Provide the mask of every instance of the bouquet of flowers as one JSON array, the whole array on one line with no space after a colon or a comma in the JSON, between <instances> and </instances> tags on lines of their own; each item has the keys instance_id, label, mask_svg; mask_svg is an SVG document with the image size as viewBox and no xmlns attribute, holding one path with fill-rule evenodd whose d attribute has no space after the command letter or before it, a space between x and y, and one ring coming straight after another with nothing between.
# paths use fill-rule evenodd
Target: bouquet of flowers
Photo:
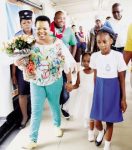
<instances>
[{"instance_id":1,"label":"bouquet of flowers","mask_svg":"<svg viewBox=\"0 0 132 150\"><path fill-rule=\"evenodd\" d=\"M24 79L28 81L30 79L34 79L35 77L35 65L31 59L30 61L31 49L34 44L35 44L35 40L33 36L29 36L24 34L25 35L22 35L15 37L6 43L4 43L4 45L3 49L6 53L8 56L13 57L14 57L15 62L15 66L16 64L22 71L23 69L23 73Z\"/></svg>"},{"instance_id":2,"label":"bouquet of flowers","mask_svg":"<svg viewBox=\"0 0 132 150\"><path fill-rule=\"evenodd\" d=\"M15 55L18 59L19 56L21 58L26 56L30 54L31 48L35 42L35 40L33 36L29 36L24 34L25 35L22 35L15 37L6 43L4 43L4 47L3 48L9 56L14 57Z\"/></svg>"}]
</instances>

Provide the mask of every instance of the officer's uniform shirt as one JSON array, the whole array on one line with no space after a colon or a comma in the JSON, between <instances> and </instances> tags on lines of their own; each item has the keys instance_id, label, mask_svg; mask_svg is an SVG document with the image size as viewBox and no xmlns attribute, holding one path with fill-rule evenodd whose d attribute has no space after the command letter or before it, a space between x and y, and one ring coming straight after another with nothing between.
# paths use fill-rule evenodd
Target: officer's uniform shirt
<instances>
[{"instance_id":1,"label":"officer's uniform shirt","mask_svg":"<svg viewBox=\"0 0 132 150\"><path fill-rule=\"evenodd\" d=\"M23 30L18 31L15 35L16 36L22 35L25 34ZM35 29L32 29L32 34L35 38Z\"/></svg>"}]
</instances>

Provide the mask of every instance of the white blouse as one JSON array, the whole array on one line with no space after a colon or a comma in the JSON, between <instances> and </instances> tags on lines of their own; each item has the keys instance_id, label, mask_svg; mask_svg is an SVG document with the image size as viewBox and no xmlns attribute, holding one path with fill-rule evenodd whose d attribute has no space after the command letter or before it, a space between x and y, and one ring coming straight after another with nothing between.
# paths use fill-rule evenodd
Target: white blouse
<instances>
[{"instance_id":1,"label":"white blouse","mask_svg":"<svg viewBox=\"0 0 132 150\"><path fill-rule=\"evenodd\" d=\"M102 56L101 51L97 52L92 54L90 61L90 67L97 70L97 77L106 78L113 78L118 77L118 72L120 72L125 71L127 67L126 68L126 64L123 58L123 55L119 52L118 52L111 50L109 54L105 55L103 55Z\"/></svg>"},{"instance_id":2,"label":"white blouse","mask_svg":"<svg viewBox=\"0 0 132 150\"><path fill-rule=\"evenodd\" d=\"M67 48L61 40L56 38L55 42L53 44L47 45L40 45L36 43L33 50L32 51L32 59L33 61L36 65L36 77L35 79L31 79L30 82L33 82L38 85L41 86L49 85L53 83L57 80L62 76L62 71L64 70L65 73L69 73L70 70L72 70L72 68L76 67L76 63L68 48Z\"/></svg>"}]
</instances>

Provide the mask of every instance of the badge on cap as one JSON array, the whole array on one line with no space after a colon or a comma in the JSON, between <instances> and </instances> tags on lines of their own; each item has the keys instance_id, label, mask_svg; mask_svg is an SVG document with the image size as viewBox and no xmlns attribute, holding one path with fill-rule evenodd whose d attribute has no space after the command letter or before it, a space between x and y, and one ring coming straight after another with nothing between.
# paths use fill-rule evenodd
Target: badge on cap
<instances>
[{"instance_id":1,"label":"badge on cap","mask_svg":"<svg viewBox=\"0 0 132 150\"><path fill-rule=\"evenodd\" d=\"M32 13L34 13L30 10L21 10L20 12L19 10L19 15L20 19L26 19L27 20L32 19Z\"/></svg>"}]
</instances>

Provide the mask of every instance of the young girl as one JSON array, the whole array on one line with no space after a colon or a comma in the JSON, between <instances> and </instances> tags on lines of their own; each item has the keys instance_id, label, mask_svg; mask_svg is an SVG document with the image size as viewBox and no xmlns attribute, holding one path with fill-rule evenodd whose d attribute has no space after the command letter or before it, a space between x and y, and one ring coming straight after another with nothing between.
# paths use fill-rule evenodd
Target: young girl
<instances>
[{"instance_id":1,"label":"young girl","mask_svg":"<svg viewBox=\"0 0 132 150\"><path fill-rule=\"evenodd\" d=\"M93 140L94 142L94 121L90 119L90 114L92 102L93 95L94 83L94 74L93 70L89 67L90 58L91 54L89 53L84 53L82 56L82 64L83 68L79 69L77 76L76 84L73 87L73 89L77 89L75 91L71 92L70 100L67 107L69 109L68 112L74 117L78 119L83 119L85 127L87 125L88 127L88 121L89 123L89 128L90 128L88 132L88 140L92 142Z\"/></svg>"},{"instance_id":2,"label":"young girl","mask_svg":"<svg viewBox=\"0 0 132 150\"><path fill-rule=\"evenodd\" d=\"M100 145L103 139L103 137L105 137L105 141L104 150L110 150L110 144L112 136L113 130L113 123L119 122L123 121L122 111L124 113L126 110L127 106L126 102L125 83L124 72L126 69L126 65L124 61L123 56L121 53L111 50L111 45L113 42L113 36L114 34L112 30L106 27L104 27L98 32L97 37L97 44L100 50L99 52L94 53L91 57L90 63L90 67L94 69L95 83L93 102L90 117L96 120L96 127L99 131L99 133L97 137L95 142L97 147L98 146ZM105 131L103 127L101 121L107 122L106 123L106 129Z\"/></svg>"}]
</instances>

